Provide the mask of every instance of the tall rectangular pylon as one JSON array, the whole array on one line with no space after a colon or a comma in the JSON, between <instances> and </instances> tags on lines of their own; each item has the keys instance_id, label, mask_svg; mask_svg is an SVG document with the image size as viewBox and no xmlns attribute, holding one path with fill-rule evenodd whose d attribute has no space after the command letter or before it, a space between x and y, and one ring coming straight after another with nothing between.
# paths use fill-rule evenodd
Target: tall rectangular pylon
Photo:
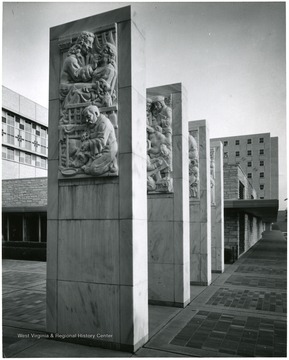
<instances>
[{"instance_id":1,"label":"tall rectangular pylon","mask_svg":"<svg viewBox=\"0 0 289 360\"><path fill-rule=\"evenodd\" d=\"M148 340L147 217L146 172L146 106L144 37L135 23L134 12L130 6L116 10L82 19L52 28L50 34L49 146L48 197L47 291L47 332L68 335L72 341L84 341L93 345L128 351L134 351Z\"/></svg>"},{"instance_id":2,"label":"tall rectangular pylon","mask_svg":"<svg viewBox=\"0 0 289 360\"><path fill-rule=\"evenodd\" d=\"M214 141L210 140L210 164L211 198L211 232L212 236L211 239L212 272L223 273L224 269L224 192L223 169L223 146L221 141Z\"/></svg>"},{"instance_id":3,"label":"tall rectangular pylon","mask_svg":"<svg viewBox=\"0 0 289 360\"><path fill-rule=\"evenodd\" d=\"M174 84L147 89L147 130L148 156L147 160L148 214L148 239L149 299L150 303L181 307L185 307L190 302L189 255L189 205L188 154L188 128L186 103L187 99L182 84Z\"/></svg>"},{"instance_id":4,"label":"tall rectangular pylon","mask_svg":"<svg viewBox=\"0 0 289 360\"><path fill-rule=\"evenodd\" d=\"M205 120L189 121L189 166L190 188L190 280L192 285L210 285L211 281L211 202L210 179L210 147L208 126Z\"/></svg>"}]
</instances>

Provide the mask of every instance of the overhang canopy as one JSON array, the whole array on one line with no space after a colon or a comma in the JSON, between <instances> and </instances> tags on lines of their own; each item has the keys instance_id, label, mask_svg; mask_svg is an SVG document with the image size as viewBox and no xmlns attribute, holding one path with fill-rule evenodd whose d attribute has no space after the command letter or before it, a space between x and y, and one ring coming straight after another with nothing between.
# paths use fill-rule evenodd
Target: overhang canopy
<instances>
[{"instance_id":1,"label":"overhang canopy","mask_svg":"<svg viewBox=\"0 0 289 360\"><path fill-rule=\"evenodd\" d=\"M276 199L252 199L246 200L237 199L233 200L224 200L224 206L225 210L241 211L245 213L250 214L257 217L262 218L263 221L267 223L268 222L272 223L277 221L278 210L279 206L279 201Z\"/></svg>"}]
</instances>

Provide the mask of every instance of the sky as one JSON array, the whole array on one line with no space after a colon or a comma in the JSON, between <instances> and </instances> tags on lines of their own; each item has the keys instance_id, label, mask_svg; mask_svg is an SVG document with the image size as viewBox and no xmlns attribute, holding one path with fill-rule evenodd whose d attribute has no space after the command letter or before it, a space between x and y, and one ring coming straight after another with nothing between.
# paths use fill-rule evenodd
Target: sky
<instances>
[{"instance_id":1,"label":"sky","mask_svg":"<svg viewBox=\"0 0 289 360\"><path fill-rule=\"evenodd\" d=\"M137 13L139 26L144 32L146 40L146 80L147 88L163 85L182 82L188 93L188 121L206 119L208 123L210 138L270 132L274 136L279 136L279 209L285 209L287 196L286 179L286 77L285 2L140 2L134 3L118 2L3 2L2 57L2 84L48 108L49 46L49 28L54 26L128 5L132 5Z\"/></svg>"}]
</instances>

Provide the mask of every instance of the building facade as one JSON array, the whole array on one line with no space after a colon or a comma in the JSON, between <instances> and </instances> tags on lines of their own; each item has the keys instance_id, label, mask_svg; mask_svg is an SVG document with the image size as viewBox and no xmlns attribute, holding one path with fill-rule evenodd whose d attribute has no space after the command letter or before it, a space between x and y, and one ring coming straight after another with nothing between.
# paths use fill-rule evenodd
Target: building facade
<instances>
[{"instance_id":1,"label":"building facade","mask_svg":"<svg viewBox=\"0 0 289 360\"><path fill-rule=\"evenodd\" d=\"M40 105L26 98L3 86L2 87L2 179L32 178L37 177L43 177L47 176L48 141L48 110Z\"/></svg>"},{"instance_id":2,"label":"building facade","mask_svg":"<svg viewBox=\"0 0 289 360\"><path fill-rule=\"evenodd\" d=\"M270 133L261 133L259 134L254 134L238 136L218 138L212 140L217 140L222 141L224 150L224 164L239 164L245 174L251 183L252 187L256 190L256 199L278 199L279 192L278 181L278 137L270 137Z\"/></svg>"},{"instance_id":3,"label":"building facade","mask_svg":"<svg viewBox=\"0 0 289 360\"><path fill-rule=\"evenodd\" d=\"M225 255L225 262L226 260L226 253L230 255L227 258L227 262L231 261L233 256L235 261L241 255L250 249L261 237L262 233L266 229L266 224L270 224L277 220L278 206L278 199L257 199L257 190L255 190L247 176L239 164L230 164L226 163L224 166L224 233Z\"/></svg>"}]
</instances>

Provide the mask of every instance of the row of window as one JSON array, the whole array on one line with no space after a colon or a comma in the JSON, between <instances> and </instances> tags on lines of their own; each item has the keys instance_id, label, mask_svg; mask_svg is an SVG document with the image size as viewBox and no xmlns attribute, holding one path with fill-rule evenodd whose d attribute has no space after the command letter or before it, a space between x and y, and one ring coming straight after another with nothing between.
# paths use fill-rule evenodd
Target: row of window
<instances>
[{"instance_id":1,"label":"row of window","mask_svg":"<svg viewBox=\"0 0 289 360\"><path fill-rule=\"evenodd\" d=\"M259 161L259 165L260 167L264 166L264 161L262 160ZM252 167L252 163L250 160L247 164L247 167Z\"/></svg>"},{"instance_id":2,"label":"row of window","mask_svg":"<svg viewBox=\"0 0 289 360\"><path fill-rule=\"evenodd\" d=\"M260 172L259 175L260 178L264 178L264 172ZM247 176L248 178L252 178L252 173L248 173Z\"/></svg>"},{"instance_id":3,"label":"row of window","mask_svg":"<svg viewBox=\"0 0 289 360\"><path fill-rule=\"evenodd\" d=\"M6 159L8 160L26 164L45 169L47 169L47 159L42 157L18 150L17 150L10 148L2 147L2 159Z\"/></svg>"},{"instance_id":4,"label":"row of window","mask_svg":"<svg viewBox=\"0 0 289 360\"><path fill-rule=\"evenodd\" d=\"M264 149L260 149L259 151L259 155L264 155ZM252 150L248 150L247 152L247 156L251 156L252 154ZM236 157L239 157L240 155L240 151L236 151L235 154ZM228 158L229 154L228 156L228 152L224 152L224 157L227 158Z\"/></svg>"},{"instance_id":5,"label":"row of window","mask_svg":"<svg viewBox=\"0 0 289 360\"><path fill-rule=\"evenodd\" d=\"M2 143L6 143L10 145L16 146L20 148L38 153L43 155L47 155L48 151L48 137L47 128L44 127L27 120L25 120L11 113L3 111L2 112Z\"/></svg>"},{"instance_id":6,"label":"row of window","mask_svg":"<svg viewBox=\"0 0 289 360\"><path fill-rule=\"evenodd\" d=\"M229 140L228 142L227 140L223 142L224 147L225 146L228 146L229 142ZM264 138L260 137L262 138L259 138L259 143L264 143ZM247 144L252 144L252 139L247 139ZM240 145L240 140L235 140L235 145Z\"/></svg>"}]
</instances>

